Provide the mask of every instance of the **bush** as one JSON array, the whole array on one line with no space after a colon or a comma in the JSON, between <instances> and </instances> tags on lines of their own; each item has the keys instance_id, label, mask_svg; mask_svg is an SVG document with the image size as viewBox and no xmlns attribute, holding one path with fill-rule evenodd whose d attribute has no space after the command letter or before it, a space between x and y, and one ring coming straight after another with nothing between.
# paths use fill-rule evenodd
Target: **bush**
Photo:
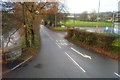
<instances>
[{"instance_id":1,"label":"bush","mask_svg":"<svg viewBox=\"0 0 120 80\"><path fill-rule=\"evenodd\" d=\"M114 40L112 45L118 47L120 47L120 38Z\"/></svg>"},{"instance_id":2,"label":"bush","mask_svg":"<svg viewBox=\"0 0 120 80\"><path fill-rule=\"evenodd\" d=\"M105 50L109 50L113 48L112 43L116 38L116 36L113 36L105 34L96 34L98 33L94 34L97 36L96 45L96 47L101 48Z\"/></svg>"},{"instance_id":3,"label":"bush","mask_svg":"<svg viewBox=\"0 0 120 80\"><path fill-rule=\"evenodd\" d=\"M67 33L67 38L71 38L73 35L73 30L71 29L69 29Z\"/></svg>"},{"instance_id":4,"label":"bush","mask_svg":"<svg viewBox=\"0 0 120 80\"><path fill-rule=\"evenodd\" d=\"M82 42L84 44L89 45L94 47L104 49L102 50L107 50L108 51L113 49L114 48L113 43L114 40L114 45L115 45L118 46L117 44L119 43L119 47L120 45L120 39L117 39L117 37L112 35L105 34L101 33L97 33L87 32L83 30L69 30L68 33L68 37L71 38L71 39L77 41L75 40Z\"/></svg>"},{"instance_id":5,"label":"bush","mask_svg":"<svg viewBox=\"0 0 120 80\"><path fill-rule=\"evenodd\" d=\"M35 36L35 40L34 45L29 46L32 48L39 48L40 42L40 41L39 37ZM20 45L20 46L24 48L25 46L25 38L26 37L22 36L19 43Z\"/></svg>"}]
</instances>

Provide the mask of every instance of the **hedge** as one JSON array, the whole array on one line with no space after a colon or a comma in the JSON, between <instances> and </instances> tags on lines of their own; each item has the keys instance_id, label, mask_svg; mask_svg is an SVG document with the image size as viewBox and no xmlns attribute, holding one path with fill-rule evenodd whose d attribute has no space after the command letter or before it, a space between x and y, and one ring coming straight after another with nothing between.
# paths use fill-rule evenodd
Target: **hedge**
<instances>
[{"instance_id":1,"label":"hedge","mask_svg":"<svg viewBox=\"0 0 120 80\"><path fill-rule=\"evenodd\" d=\"M75 41L79 41L83 43L84 44L98 48L100 48L107 51L112 50L117 48L119 47L115 46L115 43L118 43L116 42L115 41L119 38L116 36L103 33L88 32L87 32L84 30L69 29L68 32L67 38L71 39Z\"/></svg>"}]
</instances>

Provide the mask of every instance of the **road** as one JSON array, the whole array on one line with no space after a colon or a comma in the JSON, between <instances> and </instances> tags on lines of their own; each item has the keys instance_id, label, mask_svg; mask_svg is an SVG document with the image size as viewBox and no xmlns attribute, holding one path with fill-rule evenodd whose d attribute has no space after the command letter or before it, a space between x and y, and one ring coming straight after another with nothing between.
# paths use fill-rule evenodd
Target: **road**
<instances>
[{"instance_id":1,"label":"road","mask_svg":"<svg viewBox=\"0 0 120 80\"><path fill-rule=\"evenodd\" d=\"M120 35L120 30L115 28L110 27L112 28L106 27L75 27L75 28L88 31L89 32L97 32L104 33L106 29L106 33L108 29L108 33L109 32L113 33L111 31L115 30L114 33Z\"/></svg>"},{"instance_id":2,"label":"road","mask_svg":"<svg viewBox=\"0 0 120 80\"><path fill-rule=\"evenodd\" d=\"M41 45L40 50L38 55L34 60L30 62L25 66L23 66L3 76L5 78L116 78L120 77L120 76L118 73L118 61L107 58L99 55L93 52L87 50L83 48L77 46L71 43L64 39L64 36L67 34L64 32L54 32L41 25L40 33L41 39Z\"/></svg>"},{"instance_id":3,"label":"road","mask_svg":"<svg viewBox=\"0 0 120 80\"><path fill-rule=\"evenodd\" d=\"M105 27L97 27L99 28L93 27L74 27L76 28L84 30L91 32L95 32L98 31L102 33L104 32Z\"/></svg>"}]
</instances>

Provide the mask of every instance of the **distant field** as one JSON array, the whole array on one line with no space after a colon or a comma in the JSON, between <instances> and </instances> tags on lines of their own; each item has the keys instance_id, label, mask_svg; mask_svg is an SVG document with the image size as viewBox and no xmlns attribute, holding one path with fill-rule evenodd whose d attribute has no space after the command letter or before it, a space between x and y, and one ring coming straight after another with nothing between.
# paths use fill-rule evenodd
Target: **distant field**
<instances>
[{"instance_id":1,"label":"distant field","mask_svg":"<svg viewBox=\"0 0 120 80\"><path fill-rule=\"evenodd\" d=\"M100 27L112 27L112 23L108 22L97 22L99 23L95 22L91 22L81 21L75 20L77 21L69 20L65 23L65 26L70 27L74 27L72 26L80 27L78 26L83 27L94 27L98 25Z\"/></svg>"}]
</instances>

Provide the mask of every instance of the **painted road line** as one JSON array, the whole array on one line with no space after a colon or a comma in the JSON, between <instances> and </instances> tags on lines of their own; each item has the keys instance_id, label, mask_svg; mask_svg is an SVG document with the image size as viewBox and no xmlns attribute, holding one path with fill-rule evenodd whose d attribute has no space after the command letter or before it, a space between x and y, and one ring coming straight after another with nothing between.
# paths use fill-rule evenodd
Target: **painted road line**
<instances>
[{"instance_id":1,"label":"painted road line","mask_svg":"<svg viewBox=\"0 0 120 80\"><path fill-rule=\"evenodd\" d=\"M48 33L46 30L43 30L44 34L45 34L52 40L54 40Z\"/></svg>"},{"instance_id":2,"label":"painted road line","mask_svg":"<svg viewBox=\"0 0 120 80\"><path fill-rule=\"evenodd\" d=\"M62 43L58 43L58 45L62 45Z\"/></svg>"},{"instance_id":3,"label":"painted road line","mask_svg":"<svg viewBox=\"0 0 120 80\"><path fill-rule=\"evenodd\" d=\"M89 56L87 55L85 55L81 53L75 49L71 47L72 50L84 57L89 59L93 59Z\"/></svg>"},{"instance_id":4,"label":"painted road line","mask_svg":"<svg viewBox=\"0 0 120 80\"><path fill-rule=\"evenodd\" d=\"M66 43L58 43L59 45L63 45L64 46L69 44Z\"/></svg>"},{"instance_id":5,"label":"painted road line","mask_svg":"<svg viewBox=\"0 0 120 80\"><path fill-rule=\"evenodd\" d=\"M83 72L87 72L74 60L70 55L69 56L67 52L66 51L65 54L77 65Z\"/></svg>"},{"instance_id":6,"label":"painted road line","mask_svg":"<svg viewBox=\"0 0 120 80\"><path fill-rule=\"evenodd\" d=\"M69 45L66 43L64 43L64 45Z\"/></svg>"},{"instance_id":7,"label":"painted road line","mask_svg":"<svg viewBox=\"0 0 120 80\"><path fill-rule=\"evenodd\" d=\"M52 40L54 39L47 33L48 37Z\"/></svg>"},{"instance_id":8,"label":"painted road line","mask_svg":"<svg viewBox=\"0 0 120 80\"><path fill-rule=\"evenodd\" d=\"M33 57L31 55L30 57L18 65L11 69L11 71L17 68L26 62Z\"/></svg>"},{"instance_id":9,"label":"painted road line","mask_svg":"<svg viewBox=\"0 0 120 80\"><path fill-rule=\"evenodd\" d=\"M56 43L59 48L61 48L61 46Z\"/></svg>"},{"instance_id":10,"label":"painted road line","mask_svg":"<svg viewBox=\"0 0 120 80\"><path fill-rule=\"evenodd\" d=\"M58 40L55 41L58 42Z\"/></svg>"},{"instance_id":11,"label":"painted road line","mask_svg":"<svg viewBox=\"0 0 120 80\"><path fill-rule=\"evenodd\" d=\"M54 39L50 36L48 37L52 40Z\"/></svg>"},{"instance_id":12,"label":"painted road line","mask_svg":"<svg viewBox=\"0 0 120 80\"><path fill-rule=\"evenodd\" d=\"M120 77L120 75L118 73L114 72L115 75L119 77Z\"/></svg>"},{"instance_id":13,"label":"painted road line","mask_svg":"<svg viewBox=\"0 0 120 80\"><path fill-rule=\"evenodd\" d=\"M26 62L30 59L32 58L32 56L30 57L18 65L13 68L2 73L3 75L8 73L13 70L14 70Z\"/></svg>"},{"instance_id":14,"label":"painted road line","mask_svg":"<svg viewBox=\"0 0 120 80\"><path fill-rule=\"evenodd\" d=\"M84 53L84 57L86 58L93 59L91 57L85 54Z\"/></svg>"}]
</instances>

